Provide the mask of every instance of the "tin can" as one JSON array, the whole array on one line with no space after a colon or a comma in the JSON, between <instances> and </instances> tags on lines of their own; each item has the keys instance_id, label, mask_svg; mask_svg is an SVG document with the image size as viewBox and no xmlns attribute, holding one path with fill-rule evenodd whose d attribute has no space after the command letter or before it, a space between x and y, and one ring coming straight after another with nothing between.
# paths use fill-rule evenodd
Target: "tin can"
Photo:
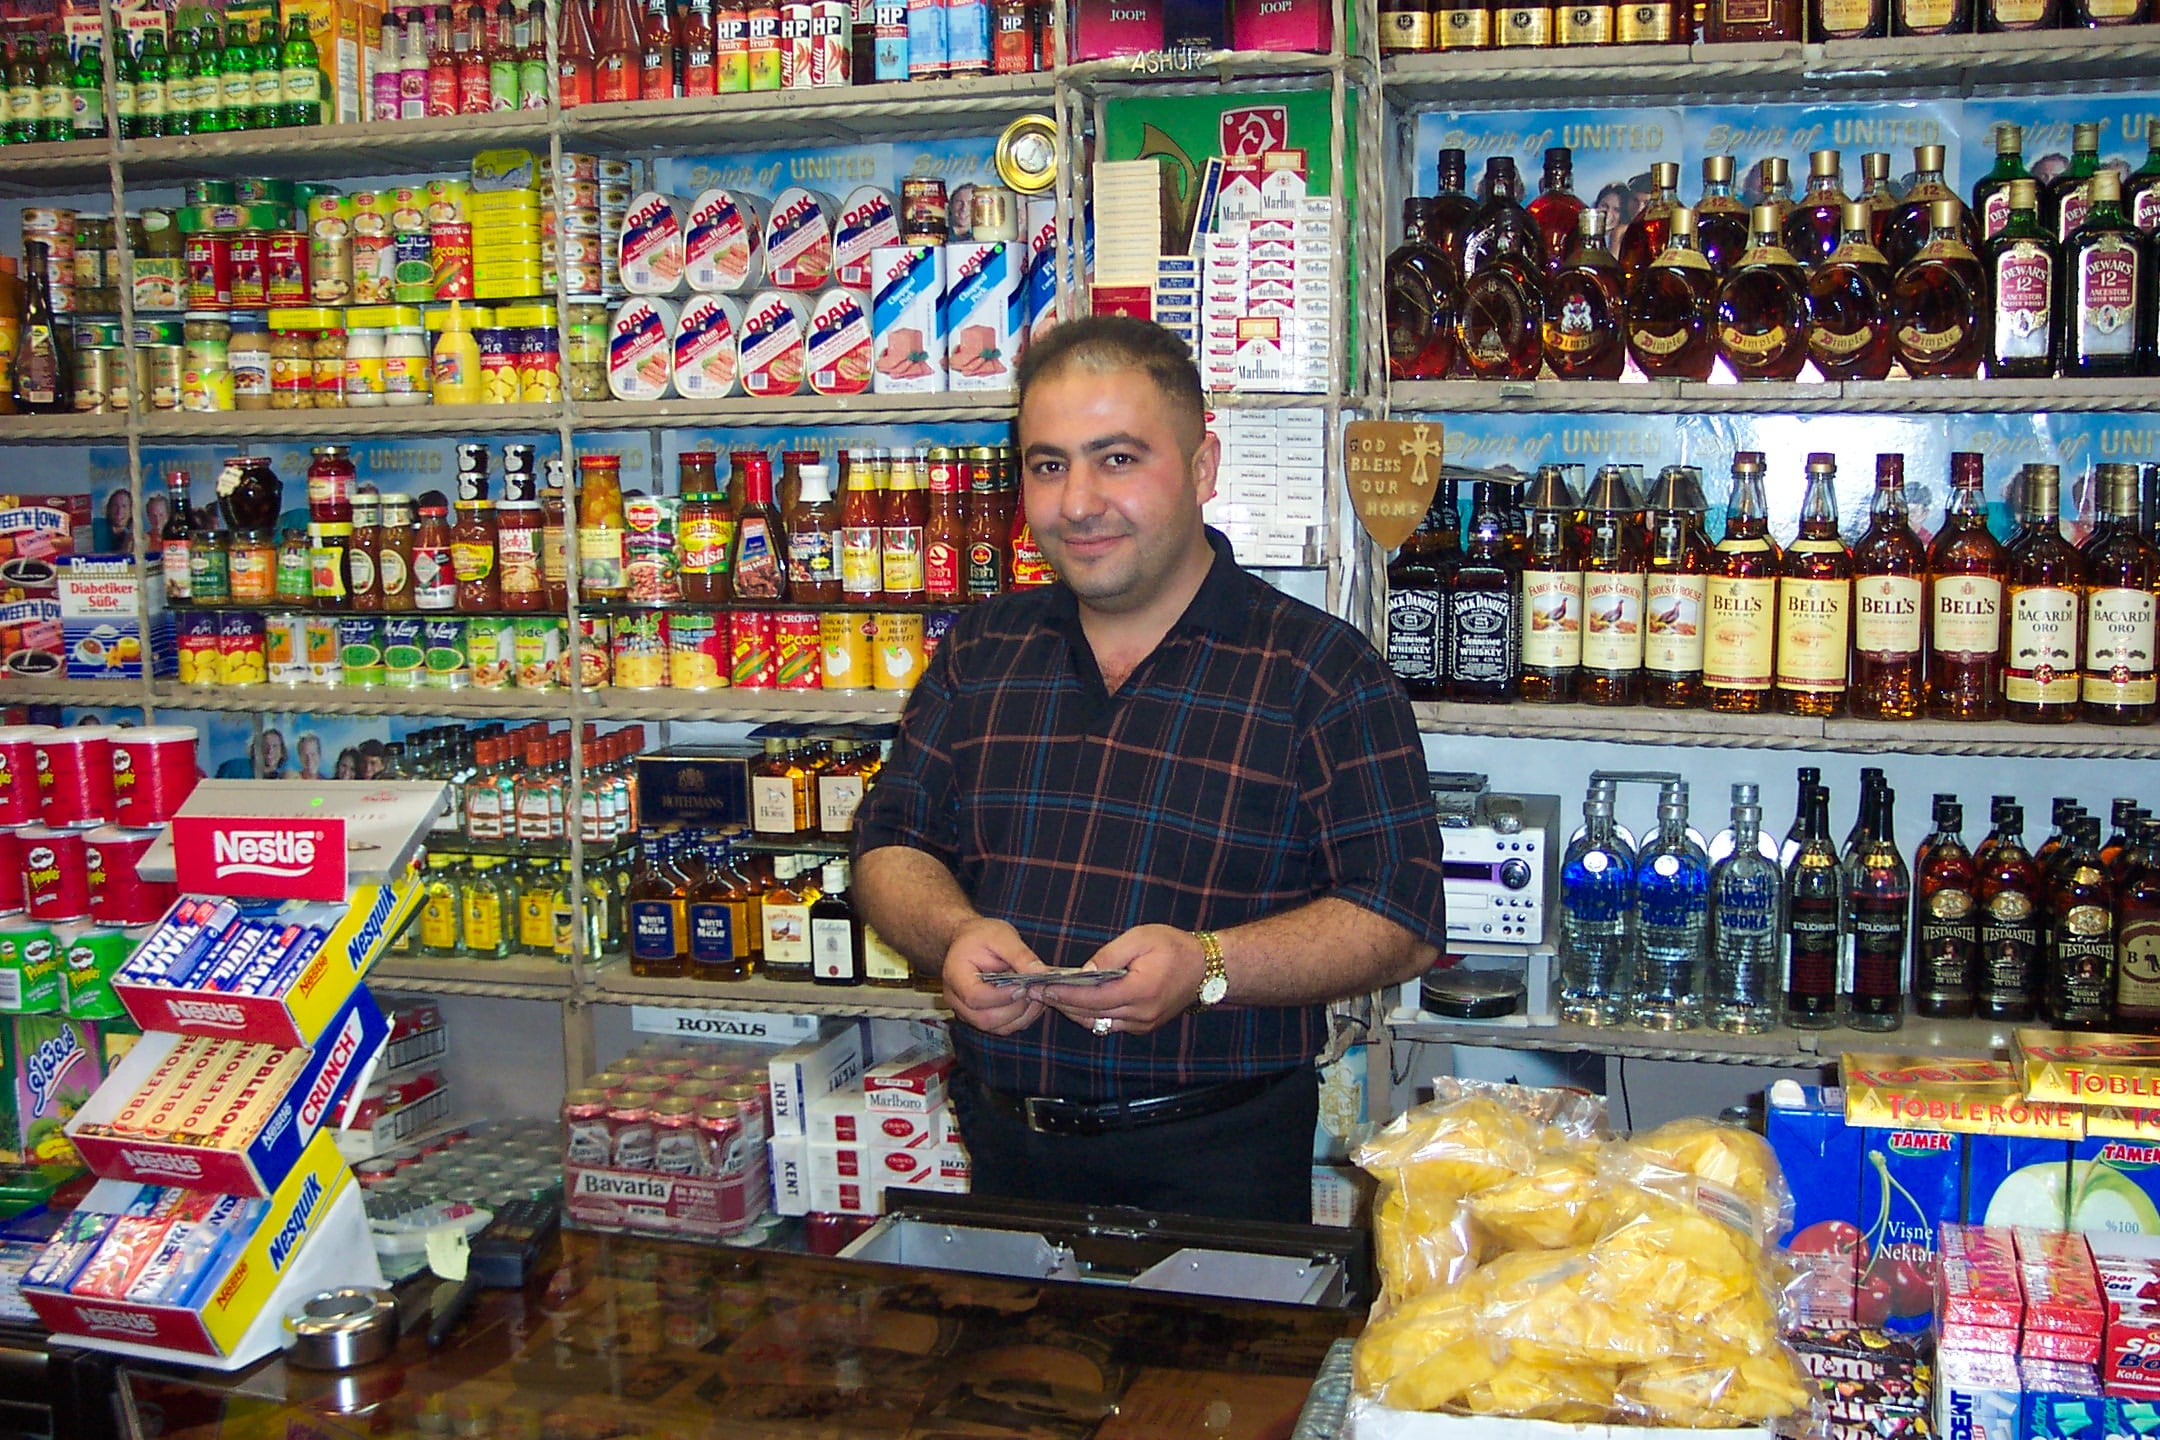
<instances>
[{"instance_id":1,"label":"tin can","mask_svg":"<svg viewBox=\"0 0 2160 1440\"><path fill-rule=\"evenodd\" d=\"M738 611L728 615L730 646L730 684L737 689L768 689L773 687L777 674L777 628L774 613L765 611Z\"/></svg>"},{"instance_id":2,"label":"tin can","mask_svg":"<svg viewBox=\"0 0 2160 1440\"><path fill-rule=\"evenodd\" d=\"M433 265L432 231L423 229L395 233L393 239L393 299L397 304L422 304L434 299L435 279Z\"/></svg>"},{"instance_id":3,"label":"tin can","mask_svg":"<svg viewBox=\"0 0 2160 1440\"><path fill-rule=\"evenodd\" d=\"M475 333L475 340L480 353L480 384L483 401L487 403L515 403L521 395L521 383L518 377L517 331L493 325L479 328Z\"/></svg>"},{"instance_id":4,"label":"tin can","mask_svg":"<svg viewBox=\"0 0 2160 1440\"><path fill-rule=\"evenodd\" d=\"M156 725L122 728L112 740L115 794L114 823L133 828L161 824L170 820L201 778L196 757L198 734L192 726Z\"/></svg>"},{"instance_id":5,"label":"tin can","mask_svg":"<svg viewBox=\"0 0 2160 1440\"><path fill-rule=\"evenodd\" d=\"M265 624L262 615L255 611L223 611L218 614L218 647L224 683L229 686L244 686L264 683L267 678L267 662Z\"/></svg>"},{"instance_id":6,"label":"tin can","mask_svg":"<svg viewBox=\"0 0 2160 1440\"><path fill-rule=\"evenodd\" d=\"M927 176L906 176L902 181L901 235L903 242L944 244L950 236L946 187L942 178Z\"/></svg>"},{"instance_id":7,"label":"tin can","mask_svg":"<svg viewBox=\"0 0 2160 1440\"><path fill-rule=\"evenodd\" d=\"M685 1176L698 1176L703 1170L703 1149L693 1102L680 1097L670 1096L659 1101L653 1108L655 1136L653 1169L661 1173Z\"/></svg>"},{"instance_id":8,"label":"tin can","mask_svg":"<svg viewBox=\"0 0 2160 1440\"><path fill-rule=\"evenodd\" d=\"M0 826L0 918L22 915L27 907L26 880L22 855L22 847L18 828Z\"/></svg>"},{"instance_id":9,"label":"tin can","mask_svg":"<svg viewBox=\"0 0 2160 1440\"><path fill-rule=\"evenodd\" d=\"M605 687L611 682L611 644L612 628L609 617L581 615L578 621L578 632L573 660L578 684L585 689Z\"/></svg>"},{"instance_id":10,"label":"tin can","mask_svg":"<svg viewBox=\"0 0 2160 1440\"><path fill-rule=\"evenodd\" d=\"M925 668L934 657L939 647L950 631L957 618L956 611L933 611L925 616L923 656Z\"/></svg>"},{"instance_id":11,"label":"tin can","mask_svg":"<svg viewBox=\"0 0 2160 1440\"><path fill-rule=\"evenodd\" d=\"M267 304L266 235L259 231L244 231L232 237L230 246L231 268L230 299L235 309L261 309Z\"/></svg>"},{"instance_id":12,"label":"tin can","mask_svg":"<svg viewBox=\"0 0 2160 1440\"><path fill-rule=\"evenodd\" d=\"M661 611L639 611L616 617L613 624L612 657L612 683L617 688L640 690L666 688L669 678L668 617Z\"/></svg>"},{"instance_id":13,"label":"tin can","mask_svg":"<svg viewBox=\"0 0 2160 1440\"><path fill-rule=\"evenodd\" d=\"M514 622L515 684L518 689L533 691L551 691L562 687L567 674L564 657L567 622L561 617L521 617Z\"/></svg>"},{"instance_id":14,"label":"tin can","mask_svg":"<svg viewBox=\"0 0 2160 1440\"><path fill-rule=\"evenodd\" d=\"M653 1168L655 1140L654 1115L647 1102L652 1098L650 1092L634 1092L620 1098L610 1107L607 1117L610 1134L610 1168L648 1171Z\"/></svg>"},{"instance_id":15,"label":"tin can","mask_svg":"<svg viewBox=\"0 0 2160 1440\"><path fill-rule=\"evenodd\" d=\"M27 913L33 922L44 924L88 918L91 908L86 829L37 825L22 828L20 836L26 885Z\"/></svg>"},{"instance_id":16,"label":"tin can","mask_svg":"<svg viewBox=\"0 0 2160 1440\"><path fill-rule=\"evenodd\" d=\"M183 254L186 275L185 308L190 311L223 312L233 308L234 266L234 236L199 232L186 237Z\"/></svg>"},{"instance_id":17,"label":"tin can","mask_svg":"<svg viewBox=\"0 0 2160 1440\"><path fill-rule=\"evenodd\" d=\"M774 687L783 690L811 690L821 688L822 676L821 656L822 646L821 616L812 612L785 611L774 614Z\"/></svg>"},{"instance_id":18,"label":"tin can","mask_svg":"<svg viewBox=\"0 0 2160 1440\"><path fill-rule=\"evenodd\" d=\"M310 682L319 685L340 686L344 680L342 658L336 616L307 615L303 623L303 652Z\"/></svg>"},{"instance_id":19,"label":"tin can","mask_svg":"<svg viewBox=\"0 0 2160 1440\"><path fill-rule=\"evenodd\" d=\"M726 1100L711 1100L700 1105L697 1112L698 1126L702 1144L703 1173L712 1178L746 1174L750 1164L746 1151L745 1129L738 1106Z\"/></svg>"},{"instance_id":20,"label":"tin can","mask_svg":"<svg viewBox=\"0 0 2160 1440\"><path fill-rule=\"evenodd\" d=\"M904 691L912 688L920 679L926 663L924 652L924 617L918 613L886 613L876 616L876 659L874 688L883 691Z\"/></svg>"},{"instance_id":21,"label":"tin can","mask_svg":"<svg viewBox=\"0 0 2160 1440\"><path fill-rule=\"evenodd\" d=\"M421 642L424 655L425 684L430 688L465 689L470 683L470 672L468 667L467 619L455 617L432 618L423 619Z\"/></svg>"},{"instance_id":22,"label":"tin can","mask_svg":"<svg viewBox=\"0 0 2160 1440\"><path fill-rule=\"evenodd\" d=\"M494 691L512 688L516 674L516 623L507 617L475 616L466 621L466 650L471 688Z\"/></svg>"},{"instance_id":23,"label":"tin can","mask_svg":"<svg viewBox=\"0 0 2160 1440\"><path fill-rule=\"evenodd\" d=\"M721 615L706 613L680 613L671 616L669 630L670 683L672 688L684 690L711 690L727 687L729 680L727 625Z\"/></svg>"},{"instance_id":24,"label":"tin can","mask_svg":"<svg viewBox=\"0 0 2160 1440\"><path fill-rule=\"evenodd\" d=\"M832 692L871 689L874 658L874 616L859 612L834 612L820 616L821 668L821 687Z\"/></svg>"},{"instance_id":25,"label":"tin can","mask_svg":"<svg viewBox=\"0 0 2160 1440\"><path fill-rule=\"evenodd\" d=\"M421 687L426 671L426 653L423 641L423 621L416 616L385 617L383 650L386 686L390 688L414 689Z\"/></svg>"},{"instance_id":26,"label":"tin can","mask_svg":"<svg viewBox=\"0 0 2160 1440\"><path fill-rule=\"evenodd\" d=\"M301 307L310 303L309 243L305 232L282 230L271 232L264 237L263 272L266 297L269 307Z\"/></svg>"},{"instance_id":27,"label":"tin can","mask_svg":"<svg viewBox=\"0 0 2160 1440\"><path fill-rule=\"evenodd\" d=\"M305 683L309 677L306 656L306 616L295 612L277 612L265 617L266 678L271 684L293 686Z\"/></svg>"},{"instance_id":28,"label":"tin can","mask_svg":"<svg viewBox=\"0 0 2160 1440\"><path fill-rule=\"evenodd\" d=\"M564 1163L571 1166L605 1168L611 1164L613 1152L612 1135L608 1120L610 1106L605 1092L594 1088L580 1088L566 1094L561 1110Z\"/></svg>"},{"instance_id":29,"label":"tin can","mask_svg":"<svg viewBox=\"0 0 2160 1440\"><path fill-rule=\"evenodd\" d=\"M183 612L175 617L177 648L177 679L182 685L215 686L223 683L223 666L219 648L216 613Z\"/></svg>"},{"instance_id":30,"label":"tin can","mask_svg":"<svg viewBox=\"0 0 2160 1440\"><path fill-rule=\"evenodd\" d=\"M94 1021L118 1019L127 1013L111 986L112 978L135 950L137 942L115 927L100 925L70 936L63 944L56 934L55 949L60 951L61 1011L71 1019Z\"/></svg>"},{"instance_id":31,"label":"tin can","mask_svg":"<svg viewBox=\"0 0 2160 1440\"><path fill-rule=\"evenodd\" d=\"M152 410L171 411L177 409L180 402L184 364L184 348L182 344L154 343L138 349L137 353L142 362L144 384Z\"/></svg>"},{"instance_id":32,"label":"tin can","mask_svg":"<svg viewBox=\"0 0 2160 1440\"><path fill-rule=\"evenodd\" d=\"M117 826L102 826L88 832L84 838L89 890L89 916L97 923L116 927L155 923L177 898L177 886L170 882L149 881L140 876L138 867L141 856L161 832L158 828L125 829Z\"/></svg>"},{"instance_id":33,"label":"tin can","mask_svg":"<svg viewBox=\"0 0 2160 1440\"><path fill-rule=\"evenodd\" d=\"M40 798L40 822L48 826L86 826L110 822L116 806L111 744L116 728L100 725L60 727L34 737Z\"/></svg>"},{"instance_id":34,"label":"tin can","mask_svg":"<svg viewBox=\"0 0 2160 1440\"><path fill-rule=\"evenodd\" d=\"M521 399L525 403L552 403L561 397L561 365L556 331L550 327L528 326L513 330L512 348Z\"/></svg>"},{"instance_id":35,"label":"tin can","mask_svg":"<svg viewBox=\"0 0 2160 1440\"><path fill-rule=\"evenodd\" d=\"M339 646L345 685L366 688L380 688L386 685L384 621L377 616L345 616L338 619Z\"/></svg>"},{"instance_id":36,"label":"tin can","mask_svg":"<svg viewBox=\"0 0 2160 1440\"><path fill-rule=\"evenodd\" d=\"M434 223L429 230L434 297L437 301L474 299L474 261L473 228L469 222Z\"/></svg>"},{"instance_id":37,"label":"tin can","mask_svg":"<svg viewBox=\"0 0 2160 1440\"><path fill-rule=\"evenodd\" d=\"M978 184L972 187L971 212L971 232L973 240L978 242L1011 241L1018 239L1018 213L1017 198L1011 190L999 185Z\"/></svg>"},{"instance_id":38,"label":"tin can","mask_svg":"<svg viewBox=\"0 0 2160 1440\"><path fill-rule=\"evenodd\" d=\"M31 1014L55 1013L60 1007L59 959L53 925L24 918L0 922L0 1013Z\"/></svg>"},{"instance_id":39,"label":"tin can","mask_svg":"<svg viewBox=\"0 0 2160 1440\"><path fill-rule=\"evenodd\" d=\"M56 727L34 725L0 726L0 826L17 826L34 823L40 819L42 806L36 742Z\"/></svg>"},{"instance_id":40,"label":"tin can","mask_svg":"<svg viewBox=\"0 0 2160 1440\"><path fill-rule=\"evenodd\" d=\"M77 413L107 413L110 408L110 397L117 352L110 348L97 346L77 348L75 355L74 381L75 385L74 407Z\"/></svg>"}]
</instances>

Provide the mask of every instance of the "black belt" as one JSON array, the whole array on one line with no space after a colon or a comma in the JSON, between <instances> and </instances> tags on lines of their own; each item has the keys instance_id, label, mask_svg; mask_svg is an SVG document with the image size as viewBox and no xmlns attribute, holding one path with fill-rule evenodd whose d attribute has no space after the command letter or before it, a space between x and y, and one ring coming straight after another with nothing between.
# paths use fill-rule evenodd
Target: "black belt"
<instances>
[{"instance_id":1,"label":"black belt","mask_svg":"<svg viewBox=\"0 0 2160 1440\"><path fill-rule=\"evenodd\" d=\"M1154 1097L1096 1102L1080 1102L1042 1096L1011 1096L979 1086L982 1094L994 1105L1036 1133L1057 1136L1089 1136L1146 1127L1216 1114L1256 1099L1293 1072L1238 1080Z\"/></svg>"}]
</instances>

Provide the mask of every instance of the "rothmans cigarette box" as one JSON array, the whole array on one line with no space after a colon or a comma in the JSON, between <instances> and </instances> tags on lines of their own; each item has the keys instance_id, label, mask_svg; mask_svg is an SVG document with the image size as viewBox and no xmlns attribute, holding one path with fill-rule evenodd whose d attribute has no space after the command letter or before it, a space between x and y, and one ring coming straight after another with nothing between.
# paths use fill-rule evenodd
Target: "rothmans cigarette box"
<instances>
[{"instance_id":1,"label":"rothmans cigarette box","mask_svg":"<svg viewBox=\"0 0 2160 1440\"><path fill-rule=\"evenodd\" d=\"M1027 247L1019 241L963 242L946 247L946 316L949 389L956 392L1007 391L1013 389L1013 372L1025 334Z\"/></svg>"},{"instance_id":2,"label":"rothmans cigarette box","mask_svg":"<svg viewBox=\"0 0 2160 1440\"><path fill-rule=\"evenodd\" d=\"M861 1022L849 1020L823 1020L818 1037L793 1045L773 1056L768 1065L774 1135L780 1137L806 1135L809 1107L813 1102L855 1086L863 1074L865 1062L865 1039Z\"/></svg>"},{"instance_id":3,"label":"rothmans cigarette box","mask_svg":"<svg viewBox=\"0 0 2160 1440\"><path fill-rule=\"evenodd\" d=\"M908 1113L927 1115L945 1106L948 1078L954 1061L951 1052L926 1046L918 1047L870 1068L863 1076L864 1105L872 1116L888 1113Z\"/></svg>"},{"instance_id":4,"label":"rothmans cigarette box","mask_svg":"<svg viewBox=\"0 0 2160 1440\"><path fill-rule=\"evenodd\" d=\"M872 389L876 394L943 393L948 387L945 291L945 246L925 244L876 247L872 253L872 325L875 354Z\"/></svg>"}]
</instances>

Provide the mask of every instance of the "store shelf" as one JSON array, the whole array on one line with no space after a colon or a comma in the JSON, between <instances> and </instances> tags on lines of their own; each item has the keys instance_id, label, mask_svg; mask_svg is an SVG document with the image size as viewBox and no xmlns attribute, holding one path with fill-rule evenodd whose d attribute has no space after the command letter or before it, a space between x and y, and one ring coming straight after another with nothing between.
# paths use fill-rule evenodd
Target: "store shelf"
<instances>
[{"instance_id":1,"label":"store shelf","mask_svg":"<svg viewBox=\"0 0 2160 1440\"><path fill-rule=\"evenodd\" d=\"M1816 44L1710 44L1438 53L1391 57L1382 68L1390 99L1400 104L1511 109L1556 100L1578 105L1623 96L1636 105L1742 96L1760 101L1797 101L1885 92L1935 91L1968 94L1985 87L2045 86L2064 81L2116 80L2126 85L2151 74L2160 57L2160 38L2135 28L1845 41Z\"/></svg>"},{"instance_id":2,"label":"store shelf","mask_svg":"<svg viewBox=\"0 0 2160 1440\"><path fill-rule=\"evenodd\" d=\"M422 406L351 409L201 413L159 412L142 417L140 435L145 444L188 441L219 443L258 439L288 440L364 438L398 439L425 434L506 435L553 433L561 417L561 408L552 403L512 405Z\"/></svg>"},{"instance_id":3,"label":"store shelf","mask_svg":"<svg viewBox=\"0 0 2160 1440\"><path fill-rule=\"evenodd\" d=\"M573 405L573 425L580 432L690 427L724 428L947 423L995 423L1011 421L1016 411L1010 391L953 394L824 396L810 394L770 398L741 397L714 401L676 400L582 404Z\"/></svg>"},{"instance_id":4,"label":"store shelf","mask_svg":"<svg viewBox=\"0 0 2160 1440\"><path fill-rule=\"evenodd\" d=\"M563 114L565 148L591 147L621 150L693 150L703 147L838 144L916 140L995 129L1021 115L1048 110L1054 97L1049 73L768 92L662 102L626 102L577 107Z\"/></svg>"},{"instance_id":5,"label":"store shelf","mask_svg":"<svg viewBox=\"0 0 2160 1440\"><path fill-rule=\"evenodd\" d=\"M1068 85L1082 92L1128 86L1230 85L1235 83L1330 76L1343 61L1330 53L1268 50L1207 50L1180 48L1157 51L1138 56L1085 61L1065 67L1060 75Z\"/></svg>"},{"instance_id":6,"label":"store shelf","mask_svg":"<svg viewBox=\"0 0 2160 1440\"><path fill-rule=\"evenodd\" d=\"M808 724L832 724L897 719L906 702L906 691L833 692L730 689L699 691L656 690L637 691L608 688L585 692L586 719L613 721L694 721L754 724L784 721Z\"/></svg>"},{"instance_id":7,"label":"store shelf","mask_svg":"<svg viewBox=\"0 0 2160 1440\"><path fill-rule=\"evenodd\" d=\"M317 715L567 719L570 701L567 691L484 691L469 689L354 689L335 687L262 685L239 687L182 686L173 681L158 681L155 690L158 709Z\"/></svg>"},{"instance_id":8,"label":"store shelf","mask_svg":"<svg viewBox=\"0 0 2160 1440\"><path fill-rule=\"evenodd\" d=\"M1920 721L1881 722L1846 718L1808 718L1779 715L1726 715L1707 711L1573 705L1485 705L1457 702L1417 702L1413 707L1421 731L1435 734L1717 748L1829 751L1842 753L2064 759L2160 759L2160 729L2085 725L2035 726L2003 722L1980 724Z\"/></svg>"},{"instance_id":9,"label":"store shelf","mask_svg":"<svg viewBox=\"0 0 2160 1440\"><path fill-rule=\"evenodd\" d=\"M2160 409L2160 378L2127 378L2116 380L1970 380L1727 384L1665 380L1643 382L1479 381L1399 382L1389 388L1390 407L1395 414L1542 413L1682 414L1783 414L2040 413L2146 411Z\"/></svg>"},{"instance_id":10,"label":"store shelf","mask_svg":"<svg viewBox=\"0 0 2160 1440\"><path fill-rule=\"evenodd\" d=\"M104 139L0 146L0 195L96 193L109 196L111 146Z\"/></svg>"},{"instance_id":11,"label":"store shelf","mask_svg":"<svg viewBox=\"0 0 2160 1440\"><path fill-rule=\"evenodd\" d=\"M122 170L131 182L178 181L205 175L263 176L299 179L328 179L361 176L418 174L467 167L476 151L511 146L530 148L545 165L550 131L546 111L430 118L422 121L356 124L127 141L121 143Z\"/></svg>"},{"instance_id":12,"label":"store shelf","mask_svg":"<svg viewBox=\"0 0 2160 1440\"><path fill-rule=\"evenodd\" d=\"M1451 1020L1399 1011L1388 1020L1393 1035L1406 1041L1559 1052L1591 1052L1631 1059L1785 1068L1832 1066L1848 1051L1886 1051L1923 1055L1968 1056L2007 1051L2019 1026L2013 1022L1929 1020L1908 1016L1899 1031L1877 1033L1840 1028L1812 1032L1781 1027L1756 1035L1730 1035L1715 1031L1653 1032L1630 1026L1590 1026L1574 1024L1517 1025Z\"/></svg>"},{"instance_id":13,"label":"store shelf","mask_svg":"<svg viewBox=\"0 0 2160 1440\"><path fill-rule=\"evenodd\" d=\"M568 962L547 955L516 955L499 960L388 955L379 960L368 974L369 985L432 995L454 995L559 1002L569 999L576 989L572 969Z\"/></svg>"},{"instance_id":14,"label":"store shelf","mask_svg":"<svg viewBox=\"0 0 2160 1440\"><path fill-rule=\"evenodd\" d=\"M124 443L126 430L126 416L122 414L83 414L66 416L16 415L0 417L0 446L75 445L94 443Z\"/></svg>"},{"instance_id":15,"label":"store shelf","mask_svg":"<svg viewBox=\"0 0 2160 1440\"><path fill-rule=\"evenodd\" d=\"M8 675L0 677L0 706L143 707L143 690L139 681L84 681Z\"/></svg>"},{"instance_id":16,"label":"store shelf","mask_svg":"<svg viewBox=\"0 0 2160 1440\"><path fill-rule=\"evenodd\" d=\"M639 1004L883 1018L920 1019L945 1015L941 997L924 991L863 986L841 987L774 981L760 977L734 982L644 978L631 975L625 962L613 962L598 971L593 999L601 1003Z\"/></svg>"}]
</instances>

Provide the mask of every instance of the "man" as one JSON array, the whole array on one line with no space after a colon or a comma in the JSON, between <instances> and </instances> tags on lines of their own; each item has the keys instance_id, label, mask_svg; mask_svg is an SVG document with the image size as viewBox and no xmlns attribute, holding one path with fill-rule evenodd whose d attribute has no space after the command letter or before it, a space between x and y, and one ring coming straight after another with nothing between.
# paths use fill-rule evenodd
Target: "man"
<instances>
[{"instance_id":1,"label":"man","mask_svg":"<svg viewBox=\"0 0 2160 1440\"><path fill-rule=\"evenodd\" d=\"M856 820L855 904L923 972L941 975L960 1063L952 1094L980 1193L1299 1222L1309 1219L1310 1158L1326 1003L1407 979L1430 964L1445 933L1439 849L1413 717L1397 683L1355 630L1245 574L1202 519L1220 455L1184 343L1148 322L1098 316L1056 327L1020 363L1019 443L1027 521L1061 581L972 609L947 637L908 704L894 751ZM1108 984L1001 988L991 978L1059 968L1115 972Z\"/></svg>"}]
</instances>

